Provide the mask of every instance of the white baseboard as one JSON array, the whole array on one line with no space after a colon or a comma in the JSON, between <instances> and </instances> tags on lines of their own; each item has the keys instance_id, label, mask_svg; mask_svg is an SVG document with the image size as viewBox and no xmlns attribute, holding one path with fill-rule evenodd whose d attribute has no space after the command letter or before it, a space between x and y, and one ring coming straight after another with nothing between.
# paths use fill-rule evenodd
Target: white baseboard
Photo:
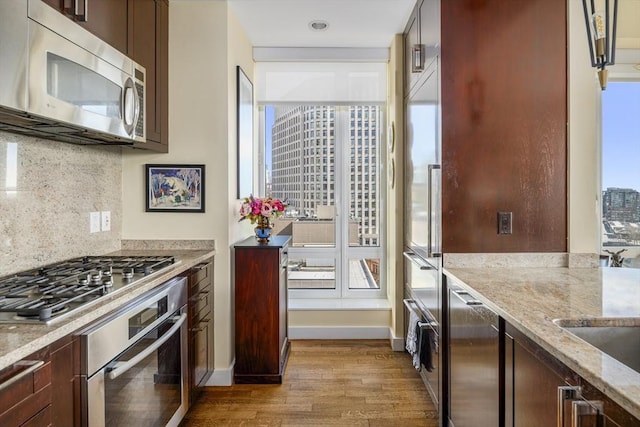
<instances>
[{"instance_id":1,"label":"white baseboard","mask_svg":"<svg viewBox=\"0 0 640 427\"><path fill-rule=\"evenodd\" d=\"M393 351L405 351L405 341L404 337L395 337L392 331L389 327L390 344Z\"/></svg>"},{"instance_id":2,"label":"white baseboard","mask_svg":"<svg viewBox=\"0 0 640 427\"><path fill-rule=\"evenodd\" d=\"M386 339L390 338L390 331L388 327L373 327L359 326L343 327L341 326L337 327L317 326L319 327L310 326L288 327L288 335L289 339Z\"/></svg>"},{"instance_id":3,"label":"white baseboard","mask_svg":"<svg viewBox=\"0 0 640 427\"><path fill-rule=\"evenodd\" d=\"M205 386L232 386L233 382L235 358L231 365L227 368L222 369L216 368L211 376L206 383Z\"/></svg>"}]
</instances>

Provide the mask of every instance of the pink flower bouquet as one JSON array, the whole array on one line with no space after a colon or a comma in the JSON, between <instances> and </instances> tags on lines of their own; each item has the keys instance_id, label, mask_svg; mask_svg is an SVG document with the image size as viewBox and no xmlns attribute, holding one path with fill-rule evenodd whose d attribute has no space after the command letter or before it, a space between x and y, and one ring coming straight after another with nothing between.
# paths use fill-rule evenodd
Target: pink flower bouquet
<instances>
[{"instance_id":1,"label":"pink flower bouquet","mask_svg":"<svg viewBox=\"0 0 640 427\"><path fill-rule=\"evenodd\" d=\"M247 219L253 224L257 222L262 224L266 218L268 221L283 214L286 208L286 203L276 198L268 197L262 198L251 196L244 198L240 210L240 221Z\"/></svg>"}]
</instances>

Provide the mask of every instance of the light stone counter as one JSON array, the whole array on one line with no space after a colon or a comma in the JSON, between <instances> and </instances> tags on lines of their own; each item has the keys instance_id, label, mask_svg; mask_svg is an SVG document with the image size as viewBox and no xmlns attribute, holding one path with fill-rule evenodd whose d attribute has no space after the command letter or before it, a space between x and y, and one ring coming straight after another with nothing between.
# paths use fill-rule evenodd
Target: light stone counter
<instances>
[{"instance_id":1,"label":"light stone counter","mask_svg":"<svg viewBox=\"0 0 640 427\"><path fill-rule=\"evenodd\" d=\"M640 374L554 324L553 319L618 318L640 318L640 269L620 268L446 268L443 272L457 283L468 288L475 296L507 321L640 420Z\"/></svg>"},{"instance_id":2,"label":"light stone counter","mask_svg":"<svg viewBox=\"0 0 640 427\"><path fill-rule=\"evenodd\" d=\"M175 257L176 263L165 271L147 280L143 280L130 286L123 292L118 292L112 297L107 296L100 303L51 325L8 323L0 323L0 369L3 369L24 358L32 353L85 326L104 315L124 305L135 298L215 255L215 250L124 250L111 253L111 255L169 255Z\"/></svg>"}]
</instances>

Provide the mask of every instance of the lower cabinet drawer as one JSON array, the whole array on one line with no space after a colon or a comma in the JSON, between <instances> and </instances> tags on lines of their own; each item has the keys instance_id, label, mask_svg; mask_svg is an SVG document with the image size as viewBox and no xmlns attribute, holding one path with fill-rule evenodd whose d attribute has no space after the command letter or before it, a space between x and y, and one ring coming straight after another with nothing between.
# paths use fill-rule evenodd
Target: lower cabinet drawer
<instances>
[{"instance_id":1,"label":"lower cabinet drawer","mask_svg":"<svg viewBox=\"0 0 640 427\"><path fill-rule=\"evenodd\" d=\"M51 382L51 362L25 360L16 364L8 370L9 377L3 375L3 380L0 384L0 426L24 425L48 425L50 421L50 411L41 412L51 405L52 401ZM38 424L33 424L31 419L37 417L33 420ZM48 417L48 422L41 423Z\"/></svg>"}]
</instances>

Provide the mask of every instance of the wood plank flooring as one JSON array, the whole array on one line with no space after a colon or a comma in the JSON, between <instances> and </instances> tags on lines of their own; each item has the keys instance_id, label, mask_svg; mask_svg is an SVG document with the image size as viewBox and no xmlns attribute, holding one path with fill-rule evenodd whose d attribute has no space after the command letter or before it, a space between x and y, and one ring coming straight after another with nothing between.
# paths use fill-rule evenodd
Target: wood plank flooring
<instances>
[{"instance_id":1,"label":"wood plank flooring","mask_svg":"<svg viewBox=\"0 0 640 427\"><path fill-rule=\"evenodd\" d=\"M228 387L207 387L198 401L190 410L182 423L181 427L244 426L370 426L437 427L437 412L424 386L407 353L392 351L387 340L297 340L291 342L291 352L282 385L235 385Z\"/></svg>"}]
</instances>

